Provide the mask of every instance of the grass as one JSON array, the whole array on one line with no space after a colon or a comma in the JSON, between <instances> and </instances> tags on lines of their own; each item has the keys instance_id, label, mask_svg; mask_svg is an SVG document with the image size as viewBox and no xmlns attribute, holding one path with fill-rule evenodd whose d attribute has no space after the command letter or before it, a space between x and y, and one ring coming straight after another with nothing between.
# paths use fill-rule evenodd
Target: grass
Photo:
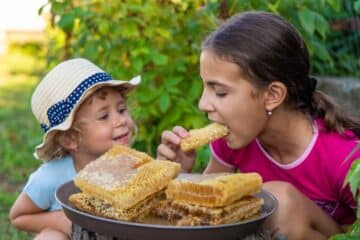
<instances>
[{"instance_id":1,"label":"grass","mask_svg":"<svg viewBox=\"0 0 360 240\"><path fill-rule=\"evenodd\" d=\"M0 57L0 140L1 144L0 151L0 232L0 240L5 239L11 239L15 240L22 239L29 239L31 236L25 232L19 231L10 225L8 216L11 206L20 192L30 173L42 163L35 159L32 154L34 148L41 140L42 133L38 124L31 111L30 102L31 94L43 71L45 64L45 59L40 56L41 52L25 52L15 48L7 54Z\"/></svg>"}]
</instances>

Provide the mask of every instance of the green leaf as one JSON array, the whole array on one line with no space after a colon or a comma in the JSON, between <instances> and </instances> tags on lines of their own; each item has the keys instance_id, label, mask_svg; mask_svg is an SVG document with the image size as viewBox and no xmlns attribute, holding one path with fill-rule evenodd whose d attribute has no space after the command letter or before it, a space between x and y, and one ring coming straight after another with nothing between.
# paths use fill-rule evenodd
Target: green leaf
<instances>
[{"instance_id":1,"label":"green leaf","mask_svg":"<svg viewBox=\"0 0 360 240\"><path fill-rule=\"evenodd\" d=\"M355 197L357 195L360 185L360 159L357 159L357 160L353 162L349 171L349 172L346 177L346 182L349 182L351 191Z\"/></svg>"},{"instance_id":2,"label":"green leaf","mask_svg":"<svg viewBox=\"0 0 360 240\"><path fill-rule=\"evenodd\" d=\"M321 15L317 13L316 14L315 23L316 31L321 35L322 39L326 39L326 34L328 33L329 29L329 25L326 19Z\"/></svg>"},{"instance_id":3,"label":"green leaf","mask_svg":"<svg viewBox=\"0 0 360 240\"><path fill-rule=\"evenodd\" d=\"M141 103L149 103L155 99L158 95L157 96L156 91L154 95L154 91L152 91L149 89L145 90L147 91L141 91L142 94L139 95L138 98Z\"/></svg>"},{"instance_id":4,"label":"green leaf","mask_svg":"<svg viewBox=\"0 0 360 240\"><path fill-rule=\"evenodd\" d=\"M351 227L351 230L348 232L352 235L354 235L360 237L360 220L358 215L358 219L355 222Z\"/></svg>"},{"instance_id":5,"label":"green leaf","mask_svg":"<svg viewBox=\"0 0 360 240\"><path fill-rule=\"evenodd\" d=\"M125 23L127 24L123 24L120 28L122 27L122 34L126 37L130 37L128 38L134 37L138 37L139 35L138 27L135 21L129 21Z\"/></svg>"},{"instance_id":6,"label":"green leaf","mask_svg":"<svg viewBox=\"0 0 360 240\"><path fill-rule=\"evenodd\" d=\"M211 153L209 148L208 146L200 148L196 152L196 159L194 167L192 172L198 173L202 173L208 164L208 162L210 158Z\"/></svg>"},{"instance_id":7,"label":"green leaf","mask_svg":"<svg viewBox=\"0 0 360 240\"><path fill-rule=\"evenodd\" d=\"M342 1L338 0L327 0L328 4L336 11L340 11L341 9L341 7Z\"/></svg>"},{"instance_id":8,"label":"green leaf","mask_svg":"<svg viewBox=\"0 0 360 240\"><path fill-rule=\"evenodd\" d=\"M175 86L181 82L184 78L183 76L173 76L175 77L170 77L165 80L164 82L167 87L171 87Z\"/></svg>"},{"instance_id":9,"label":"green leaf","mask_svg":"<svg viewBox=\"0 0 360 240\"><path fill-rule=\"evenodd\" d=\"M104 35L106 35L109 31L109 25L107 21L101 21L99 25L99 32Z\"/></svg>"},{"instance_id":10,"label":"green leaf","mask_svg":"<svg viewBox=\"0 0 360 240\"><path fill-rule=\"evenodd\" d=\"M186 96L190 99L195 100L197 102L200 97L203 87L203 85L201 81L197 79L193 80L192 81L192 85L188 92L183 94Z\"/></svg>"},{"instance_id":11,"label":"green leaf","mask_svg":"<svg viewBox=\"0 0 360 240\"><path fill-rule=\"evenodd\" d=\"M276 13L278 13L279 6L281 2L281 0L278 0L273 3L267 3L267 6L270 11Z\"/></svg>"},{"instance_id":12,"label":"green leaf","mask_svg":"<svg viewBox=\"0 0 360 240\"><path fill-rule=\"evenodd\" d=\"M311 35L314 33L315 25L316 13L312 11L308 10L303 10L298 13L298 15L301 25L305 30L305 31Z\"/></svg>"},{"instance_id":13,"label":"green leaf","mask_svg":"<svg viewBox=\"0 0 360 240\"><path fill-rule=\"evenodd\" d=\"M329 53L325 46L319 42L315 41L313 41L312 44L313 44L314 54L322 60L325 61L330 61L332 60L330 55L329 54Z\"/></svg>"},{"instance_id":14,"label":"green leaf","mask_svg":"<svg viewBox=\"0 0 360 240\"><path fill-rule=\"evenodd\" d=\"M168 56L162 54L157 52L156 52L154 53L153 54L153 60L155 64L155 65L162 66L167 64L168 62Z\"/></svg>"},{"instance_id":15,"label":"green leaf","mask_svg":"<svg viewBox=\"0 0 360 240\"><path fill-rule=\"evenodd\" d=\"M90 57L95 56L97 55L95 54L99 53L97 51L97 45L98 47L97 43L93 42L87 44L84 50L84 55L83 53L84 57L92 58Z\"/></svg>"},{"instance_id":16,"label":"green leaf","mask_svg":"<svg viewBox=\"0 0 360 240\"><path fill-rule=\"evenodd\" d=\"M136 59L135 57L132 61L133 66L135 70L135 72L141 72L143 68L143 62L142 58L138 57Z\"/></svg>"},{"instance_id":17,"label":"green leaf","mask_svg":"<svg viewBox=\"0 0 360 240\"><path fill-rule=\"evenodd\" d=\"M62 30L66 32L70 32L72 30L74 23L74 16L72 12L68 13L67 13L63 15L62 15L58 23L57 24Z\"/></svg>"},{"instance_id":18,"label":"green leaf","mask_svg":"<svg viewBox=\"0 0 360 240\"><path fill-rule=\"evenodd\" d=\"M169 109L171 102L170 96L167 92L163 92L160 96L159 101L159 106L162 113L164 113Z\"/></svg>"},{"instance_id":19,"label":"green leaf","mask_svg":"<svg viewBox=\"0 0 360 240\"><path fill-rule=\"evenodd\" d=\"M148 55L150 51L150 49L146 47L139 47L137 48L132 50L131 53L132 56L136 57L140 55Z\"/></svg>"},{"instance_id":20,"label":"green leaf","mask_svg":"<svg viewBox=\"0 0 360 240\"><path fill-rule=\"evenodd\" d=\"M182 91L180 87L173 87L168 89L170 94L174 95L183 96L184 93L183 90Z\"/></svg>"},{"instance_id":21,"label":"green leaf","mask_svg":"<svg viewBox=\"0 0 360 240\"><path fill-rule=\"evenodd\" d=\"M359 239L358 236L350 236L347 234L338 234L336 235L331 237L330 240L357 240Z\"/></svg>"},{"instance_id":22,"label":"green leaf","mask_svg":"<svg viewBox=\"0 0 360 240\"><path fill-rule=\"evenodd\" d=\"M169 129L173 127L173 124L179 121L182 115L181 109L177 108L171 108L167 114L165 114L163 118L158 127L161 130L165 129Z\"/></svg>"},{"instance_id":23,"label":"green leaf","mask_svg":"<svg viewBox=\"0 0 360 240\"><path fill-rule=\"evenodd\" d=\"M360 14L360 0L356 0L358 1L355 1L354 6L354 10L355 8L356 13Z\"/></svg>"},{"instance_id":24,"label":"green leaf","mask_svg":"<svg viewBox=\"0 0 360 240\"><path fill-rule=\"evenodd\" d=\"M51 1L51 12L56 15L62 15L64 13L65 9L65 4L59 2L53 1Z\"/></svg>"},{"instance_id":25,"label":"green leaf","mask_svg":"<svg viewBox=\"0 0 360 240\"><path fill-rule=\"evenodd\" d=\"M38 10L38 15L41 15L44 9L49 3L46 3L42 5Z\"/></svg>"},{"instance_id":26,"label":"green leaf","mask_svg":"<svg viewBox=\"0 0 360 240\"><path fill-rule=\"evenodd\" d=\"M171 39L171 35L170 31L162 28L156 28L156 30L155 30L159 35L168 40Z\"/></svg>"}]
</instances>

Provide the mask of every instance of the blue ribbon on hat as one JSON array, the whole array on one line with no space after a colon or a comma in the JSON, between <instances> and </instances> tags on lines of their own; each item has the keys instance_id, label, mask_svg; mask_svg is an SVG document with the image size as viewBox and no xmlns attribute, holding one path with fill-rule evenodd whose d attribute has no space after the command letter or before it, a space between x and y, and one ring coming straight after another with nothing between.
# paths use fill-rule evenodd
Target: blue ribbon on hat
<instances>
[{"instance_id":1,"label":"blue ribbon on hat","mask_svg":"<svg viewBox=\"0 0 360 240\"><path fill-rule=\"evenodd\" d=\"M47 111L47 115L50 123L49 125L42 123L40 125L44 132L46 132L53 127L63 123L72 111L81 97L85 91L95 84L100 82L104 82L112 80L112 79L108 74L104 72L99 72L101 73L96 73L92 75L84 80L72 91L68 97L52 105Z\"/></svg>"}]
</instances>

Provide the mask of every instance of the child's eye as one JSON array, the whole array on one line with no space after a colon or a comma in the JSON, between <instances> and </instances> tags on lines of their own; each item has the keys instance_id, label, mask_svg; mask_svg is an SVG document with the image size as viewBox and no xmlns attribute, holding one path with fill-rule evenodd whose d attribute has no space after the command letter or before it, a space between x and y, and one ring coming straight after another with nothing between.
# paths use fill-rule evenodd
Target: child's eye
<instances>
[{"instance_id":1,"label":"child's eye","mask_svg":"<svg viewBox=\"0 0 360 240\"><path fill-rule=\"evenodd\" d=\"M106 120L107 119L109 115L107 114L103 114L97 119L102 120Z\"/></svg>"},{"instance_id":2,"label":"child's eye","mask_svg":"<svg viewBox=\"0 0 360 240\"><path fill-rule=\"evenodd\" d=\"M122 107L118 109L118 112L121 113L121 114L126 112L127 110L127 108L126 107Z\"/></svg>"}]
</instances>

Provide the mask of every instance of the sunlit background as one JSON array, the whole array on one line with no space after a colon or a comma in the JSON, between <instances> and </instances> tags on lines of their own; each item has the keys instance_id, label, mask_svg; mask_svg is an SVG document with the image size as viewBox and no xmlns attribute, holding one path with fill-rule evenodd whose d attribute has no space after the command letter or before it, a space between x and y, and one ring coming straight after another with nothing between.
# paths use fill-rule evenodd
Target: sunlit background
<instances>
[{"instance_id":1,"label":"sunlit background","mask_svg":"<svg viewBox=\"0 0 360 240\"><path fill-rule=\"evenodd\" d=\"M45 21L44 17L38 15L38 9L48 1L45 0L7 0L1 1L0 14L0 54L5 52L7 48L7 44L9 41L9 39L17 39L17 41L25 41L31 38L37 38L45 28Z\"/></svg>"}]
</instances>

